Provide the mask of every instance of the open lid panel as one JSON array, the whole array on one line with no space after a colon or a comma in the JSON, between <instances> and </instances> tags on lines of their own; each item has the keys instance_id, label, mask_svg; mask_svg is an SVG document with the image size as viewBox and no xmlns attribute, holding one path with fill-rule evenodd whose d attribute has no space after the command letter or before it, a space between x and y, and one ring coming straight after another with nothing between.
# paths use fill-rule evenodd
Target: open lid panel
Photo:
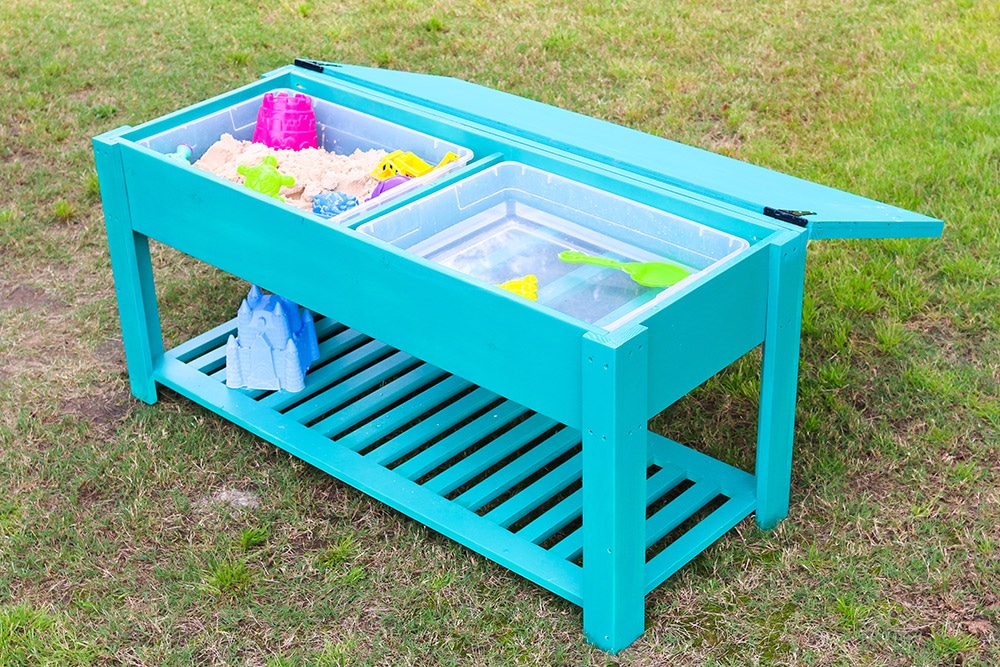
<instances>
[{"instance_id":1,"label":"open lid panel","mask_svg":"<svg viewBox=\"0 0 1000 667\"><path fill-rule=\"evenodd\" d=\"M458 117L547 145L591 160L620 168L794 225L807 228L811 238L856 238L933 237L942 235L943 221L649 134L453 78L298 59L296 65Z\"/></svg>"}]
</instances>

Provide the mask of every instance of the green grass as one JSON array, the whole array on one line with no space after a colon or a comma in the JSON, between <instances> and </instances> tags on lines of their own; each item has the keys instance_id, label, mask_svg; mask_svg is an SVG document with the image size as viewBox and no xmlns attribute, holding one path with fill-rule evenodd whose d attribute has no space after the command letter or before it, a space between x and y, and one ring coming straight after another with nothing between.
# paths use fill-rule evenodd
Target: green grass
<instances>
[{"instance_id":1,"label":"green grass","mask_svg":"<svg viewBox=\"0 0 1000 667\"><path fill-rule=\"evenodd\" d=\"M1000 574L995 563L1000 534L1000 389L1000 4L994 1L794 2L479 2L358 2L214 3L203 0L102 3L91 0L29 0L0 7L0 185L0 489L0 665L555 665L823 665L888 664L985 666L1000 663ZM129 397L90 138L122 124L136 124L239 86L300 56L456 76L719 152L947 220L942 240L820 241L809 245L791 517L769 534L744 523L647 598L647 634L620 656L606 656L582 641L579 610L166 391L152 408ZM755 351L653 420L654 429L732 463L751 467L760 356ZM167 343L173 345L232 312L245 285L158 245L153 256Z\"/></svg>"}]
</instances>

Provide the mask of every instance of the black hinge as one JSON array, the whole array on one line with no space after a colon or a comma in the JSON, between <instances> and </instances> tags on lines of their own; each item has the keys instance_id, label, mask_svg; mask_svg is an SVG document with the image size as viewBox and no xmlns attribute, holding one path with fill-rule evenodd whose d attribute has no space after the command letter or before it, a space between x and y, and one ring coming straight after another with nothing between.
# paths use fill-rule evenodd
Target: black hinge
<instances>
[{"instance_id":1,"label":"black hinge","mask_svg":"<svg viewBox=\"0 0 1000 667\"><path fill-rule=\"evenodd\" d=\"M305 59L295 58L293 62L294 65L300 67L316 72L322 73L324 70L324 64L318 61Z\"/></svg>"},{"instance_id":2,"label":"black hinge","mask_svg":"<svg viewBox=\"0 0 1000 667\"><path fill-rule=\"evenodd\" d=\"M763 210L764 215L771 217L775 219L797 225L804 228L808 225L808 221L802 216L811 215L815 215L814 211L808 211L777 209L765 206Z\"/></svg>"}]
</instances>

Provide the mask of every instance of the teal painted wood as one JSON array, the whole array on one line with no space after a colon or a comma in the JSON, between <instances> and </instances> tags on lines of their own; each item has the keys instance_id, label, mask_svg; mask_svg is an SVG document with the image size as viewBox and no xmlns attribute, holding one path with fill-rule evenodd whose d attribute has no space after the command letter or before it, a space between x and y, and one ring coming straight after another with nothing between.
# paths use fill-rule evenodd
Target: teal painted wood
<instances>
[{"instance_id":1,"label":"teal painted wood","mask_svg":"<svg viewBox=\"0 0 1000 667\"><path fill-rule=\"evenodd\" d=\"M652 547L657 541L666 536L701 509L716 498L719 494L718 485L702 482L687 489L647 520L646 529L646 539L647 547Z\"/></svg>"},{"instance_id":2,"label":"teal painted wood","mask_svg":"<svg viewBox=\"0 0 1000 667\"><path fill-rule=\"evenodd\" d=\"M476 511L502 495L580 444L581 440L578 432L572 429L563 428L525 454L455 498L456 503Z\"/></svg>"},{"instance_id":3,"label":"teal painted wood","mask_svg":"<svg viewBox=\"0 0 1000 667\"><path fill-rule=\"evenodd\" d=\"M906 236L940 236L944 225L940 220L727 157L603 121L452 78L335 64L324 68L324 74L371 88L398 99L404 99L457 117L498 128L510 134L546 144L560 150L642 174L652 174L661 181L760 213L765 207L816 212L806 217L815 238Z\"/></svg>"},{"instance_id":4,"label":"teal painted wood","mask_svg":"<svg viewBox=\"0 0 1000 667\"><path fill-rule=\"evenodd\" d=\"M220 358L224 358L224 347L229 335L237 335L237 323L235 318L216 326L203 333L185 341L169 350L172 356L186 363L196 358L209 354L217 354ZM196 364L200 369L205 365Z\"/></svg>"},{"instance_id":5,"label":"teal painted wood","mask_svg":"<svg viewBox=\"0 0 1000 667\"><path fill-rule=\"evenodd\" d=\"M149 250L148 238L133 231L132 219L127 196L127 177L123 169L121 143L117 140L122 131L114 131L95 138L93 144L100 185L121 327L131 389L134 396L147 403L156 403L157 393L153 375L153 361L163 354L164 349Z\"/></svg>"},{"instance_id":6,"label":"teal painted wood","mask_svg":"<svg viewBox=\"0 0 1000 667\"><path fill-rule=\"evenodd\" d=\"M381 465L389 465L422 444L440 436L460 423L497 402L498 397L488 390L477 388L476 390L447 405L420 423L366 453L366 457Z\"/></svg>"},{"instance_id":7,"label":"teal painted wood","mask_svg":"<svg viewBox=\"0 0 1000 667\"><path fill-rule=\"evenodd\" d=\"M640 321L650 332L648 378L649 395L647 416L652 417L758 345L763 340L768 286L769 257L766 244L758 244L736 258L723 268L687 287L642 316Z\"/></svg>"},{"instance_id":8,"label":"teal painted wood","mask_svg":"<svg viewBox=\"0 0 1000 667\"><path fill-rule=\"evenodd\" d=\"M646 496L647 516L650 512L650 508L674 490L687 481L687 471L675 466L668 466L658 470L646 479ZM647 520L645 540L647 550L651 545L649 522L650 516Z\"/></svg>"},{"instance_id":9,"label":"teal painted wood","mask_svg":"<svg viewBox=\"0 0 1000 667\"><path fill-rule=\"evenodd\" d=\"M644 631L645 493L647 461L646 437L649 340L645 327L634 327L611 336L585 335L582 353L583 454L584 578L584 631L590 641L604 650L616 652L628 646Z\"/></svg>"},{"instance_id":10,"label":"teal painted wood","mask_svg":"<svg viewBox=\"0 0 1000 667\"><path fill-rule=\"evenodd\" d=\"M773 268L770 273L767 310L767 329L763 348L755 473L757 480L757 523L763 529L773 528L788 513L798 372L798 364L806 258L806 237L804 233L770 245Z\"/></svg>"},{"instance_id":11,"label":"teal painted wood","mask_svg":"<svg viewBox=\"0 0 1000 667\"><path fill-rule=\"evenodd\" d=\"M554 427L556 423L543 415L534 414L485 446L470 454L462 460L434 477L423 486L441 495L447 495L480 474L484 473L518 450L528 445Z\"/></svg>"},{"instance_id":12,"label":"teal painted wood","mask_svg":"<svg viewBox=\"0 0 1000 667\"><path fill-rule=\"evenodd\" d=\"M404 375L393 380L382 387L345 407L340 409L311 426L327 437L335 438L341 433L368 419L403 396L423 388L444 376L444 372L437 368L426 364L421 364Z\"/></svg>"},{"instance_id":13,"label":"teal painted wood","mask_svg":"<svg viewBox=\"0 0 1000 667\"><path fill-rule=\"evenodd\" d=\"M335 312L339 321L384 342L566 424L579 425L579 401L563 388L579 382L579 354L581 335L593 327L552 310L347 229L326 225L312 216L230 184L185 170L135 150L124 161L136 194L130 200L135 226L145 234L322 314Z\"/></svg>"},{"instance_id":14,"label":"teal painted wood","mask_svg":"<svg viewBox=\"0 0 1000 667\"><path fill-rule=\"evenodd\" d=\"M755 477L751 474L655 433L649 432L648 437L648 449L651 463L665 467L676 467L684 470L689 480L696 483L703 482L714 483L718 485L721 493L730 497L749 493L751 499L755 498Z\"/></svg>"},{"instance_id":15,"label":"teal painted wood","mask_svg":"<svg viewBox=\"0 0 1000 667\"><path fill-rule=\"evenodd\" d=\"M472 549L531 581L576 604L583 604L580 568L559 558L553 558L543 549L517 537L498 525L406 479L368 458L341 446L306 426L290 420L280 413L260 406L252 398L226 388L224 384L210 378L167 355L157 362L154 372L157 381L312 465L463 545Z\"/></svg>"},{"instance_id":16,"label":"teal painted wood","mask_svg":"<svg viewBox=\"0 0 1000 667\"><path fill-rule=\"evenodd\" d=\"M664 494L686 479L685 471L672 467L659 470L646 480L646 497L645 501L647 508ZM548 549L549 553L571 561L575 561L582 556L583 542L583 528L582 526ZM647 550L650 545L650 529L649 520L647 520L646 536Z\"/></svg>"},{"instance_id":17,"label":"teal painted wood","mask_svg":"<svg viewBox=\"0 0 1000 667\"><path fill-rule=\"evenodd\" d=\"M312 399L306 399L284 413L289 418L302 423L310 423L329 411L331 407L348 400L352 397L367 392L392 378L417 366L420 362L408 354L397 351L323 392Z\"/></svg>"},{"instance_id":18,"label":"teal painted wood","mask_svg":"<svg viewBox=\"0 0 1000 667\"><path fill-rule=\"evenodd\" d=\"M548 551L551 555L560 557L572 562L576 562L582 557L583 547L583 531L581 526L548 548Z\"/></svg>"},{"instance_id":19,"label":"teal painted wood","mask_svg":"<svg viewBox=\"0 0 1000 667\"><path fill-rule=\"evenodd\" d=\"M352 68L328 76L285 67L263 80L155 121L98 137L94 144L107 216L109 242L133 392L148 403L156 400L156 381L173 388L234 422L584 608L584 632L600 647L620 651L642 632L644 595L755 510L763 528L787 515L806 237L939 235L941 222L522 99L452 80ZM611 336L590 326L172 161L131 143L277 87L293 88L471 147L479 159L431 187L435 189L504 158L517 160L692 219L747 239L753 247L712 276L704 276ZM146 239L151 237L356 328L320 319L332 328L304 392L296 395L224 388L224 339L235 327L228 322L164 354ZM755 477L645 431L645 420L763 341L764 347ZM760 215L761 206L817 210L806 230ZM694 484L646 520L646 506L683 478ZM690 529L681 524L714 500L722 504ZM551 430L549 418L566 423L524 454L523 447ZM475 481L452 502L444 497ZM422 193L414 193L386 208L398 207ZM649 463L664 468L645 478ZM515 426L531 409L540 413ZM650 150L660 158L651 170Z\"/></svg>"},{"instance_id":20,"label":"teal painted wood","mask_svg":"<svg viewBox=\"0 0 1000 667\"><path fill-rule=\"evenodd\" d=\"M644 590L650 592L754 511L756 504L756 481L753 475L743 471L654 433L648 433L649 460L660 465L674 465L684 470L686 477L697 485L703 485L716 490L729 500L685 533L679 536L660 552L648 560L645 571ZM669 520L669 512L662 519Z\"/></svg>"},{"instance_id":21,"label":"teal painted wood","mask_svg":"<svg viewBox=\"0 0 1000 667\"><path fill-rule=\"evenodd\" d=\"M650 592L672 576L684 566L712 545L753 511L753 502L745 494L737 499L729 500L674 541L646 564L644 587L646 593Z\"/></svg>"},{"instance_id":22,"label":"teal painted wood","mask_svg":"<svg viewBox=\"0 0 1000 667\"><path fill-rule=\"evenodd\" d=\"M407 400L381 416L378 421L367 424L339 437L338 441L343 446L359 452L368 448L381 438L394 432L413 420L427 415L434 407L450 403L465 391L472 387L471 383L456 376L450 376ZM323 434L330 436L329 432Z\"/></svg>"},{"instance_id":23,"label":"teal painted wood","mask_svg":"<svg viewBox=\"0 0 1000 667\"><path fill-rule=\"evenodd\" d=\"M516 530L516 534L527 541L541 545L546 540L560 530L564 528L574 521L580 518L582 512L583 496L582 490L577 490L570 493L522 528Z\"/></svg>"},{"instance_id":24,"label":"teal painted wood","mask_svg":"<svg viewBox=\"0 0 1000 667\"><path fill-rule=\"evenodd\" d=\"M495 429L503 427L526 413L525 407L509 401L504 402L488 411L431 446L394 468L395 473L408 479L416 480L428 474L454 457L458 456L471 446L490 435Z\"/></svg>"},{"instance_id":25,"label":"teal painted wood","mask_svg":"<svg viewBox=\"0 0 1000 667\"><path fill-rule=\"evenodd\" d=\"M153 237L320 311L338 312L338 319L347 320L349 305L358 314L353 325L382 339L391 336L394 344L457 374L509 396L521 403L571 426L579 427L579 405L561 388L575 384L579 371L568 366L568 356L579 344L579 333L591 328L578 321L559 317L497 289L494 295L464 276L363 239L346 230L328 227L307 216L224 184L161 163L159 174L150 165L161 161L140 155L134 169L144 191L171 175L183 177L178 189L197 192L195 200L205 202L205 217L191 214L198 204L175 206L178 214L163 215L167 197L144 196L134 205L142 214L138 224ZM643 321L659 318L671 321L667 327L655 326L654 331L666 331L665 344L652 346L650 415L654 414L761 341L763 284L766 261L751 254L718 273L646 315ZM411 321L439 322L441 333L424 340L398 323L408 311ZM316 248L328 248L329 256L345 258L334 267L323 256L305 262L300 255ZM377 275L396 288L390 293L358 277ZM491 298L513 314L495 319L485 301ZM280 254L286 258L283 271L276 259L251 263L242 258ZM460 301L433 298L445 289L463 291ZM290 240L280 249L266 242L272 232ZM522 346L523 331L538 331L534 345ZM388 301L406 306L371 309L368 304ZM511 377L510 368L519 368L533 378ZM423 288L414 284L413 274L421 271ZM226 220L246 219L244 230ZM352 270L341 265L354 261L359 268ZM459 344L441 344L445 337ZM294 279L295 287L283 286ZM682 367L672 362L683 358Z\"/></svg>"},{"instance_id":26,"label":"teal painted wood","mask_svg":"<svg viewBox=\"0 0 1000 667\"><path fill-rule=\"evenodd\" d=\"M533 510L556 495L581 478L583 457L581 453L577 453L521 490L516 494L488 512L483 517L498 525L508 527L525 517Z\"/></svg>"}]
</instances>

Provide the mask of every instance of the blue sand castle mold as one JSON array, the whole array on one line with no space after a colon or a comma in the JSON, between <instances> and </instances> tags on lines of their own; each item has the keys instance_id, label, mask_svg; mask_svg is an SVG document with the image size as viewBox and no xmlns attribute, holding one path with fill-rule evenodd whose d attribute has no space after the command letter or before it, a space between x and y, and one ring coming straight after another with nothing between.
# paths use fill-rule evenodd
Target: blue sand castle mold
<instances>
[{"instance_id":1,"label":"blue sand castle mold","mask_svg":"<svg viewBox=\"0 0 1000 667\"><path fill-rule=\"evenodd\" d=\"M318 215L325 218L330 218L340 214L358 205L358 198L341 191L333 190L315 195L312 200L313 212Z\"/></svg>"},{"instance_id":2,"label":"blue sand castle mold","mask_svg":"<svg viewBox=\"0 0 1000 667\"><path fill-rule=\"evenodd\" d=\"M304 388L305 375L309 365L319 357L318 343L312 313L307 309L302 309L294 302L274 294L265 295L253 284L240 306L237 319L237 336L230 335L226 346L226 385L231 388L300 391Z\"/></svg>"}]
</instances>

